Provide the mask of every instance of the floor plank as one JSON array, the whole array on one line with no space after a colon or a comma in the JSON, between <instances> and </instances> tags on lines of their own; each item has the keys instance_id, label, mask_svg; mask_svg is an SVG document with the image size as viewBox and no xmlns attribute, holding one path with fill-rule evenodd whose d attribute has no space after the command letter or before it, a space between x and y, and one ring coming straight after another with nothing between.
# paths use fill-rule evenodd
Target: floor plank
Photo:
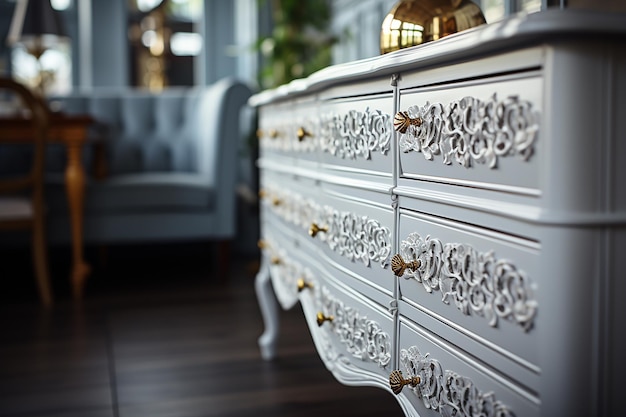
<instances>
[{"instance_id":1,"label":"floor plank","mask_svg":"<svg viewBox=\"0 0 626 417\"><path fill-rule=\"evenodd\" d=\"M132 253L127 247L112 248L104 265L93 259L94 270L82 306L72 302L68 286L58 268L53 283L58 296L57 304L50 313L39 308L31 283L15 285L0 295L0 417L175 417L216 416L225 417L274 416L278 417L339 416L401 416L402 412L393 396L382 390L369 387L349 387L341 384L327 371L315 350L299 306L281 313L281 333L276 361L261 360L257 339L264 329L254 291L253 259L235 266L230 280L225 283L215 279L210 252L205 245L173 246L162 245L139 248ZM31 277L22 272L25 282Z\"/></svg>"}]
</instances>

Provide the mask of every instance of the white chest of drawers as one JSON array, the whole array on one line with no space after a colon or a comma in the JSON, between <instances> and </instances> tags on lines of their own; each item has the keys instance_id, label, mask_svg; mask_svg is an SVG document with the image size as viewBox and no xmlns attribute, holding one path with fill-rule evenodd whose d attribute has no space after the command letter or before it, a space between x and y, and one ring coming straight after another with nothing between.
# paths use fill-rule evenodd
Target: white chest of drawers
<instances>
[{"instance_id":1,"label":"white chest of drawers","mask_svg":"<svg viewBox=\"0 0 626 417\"><path fill-rule=\"evenodd\" d=\"M626 17L566 11L550 11L476 28L433 43L372 59L334 66L283 87L255 95L250 102L259 108L259 123L263 262L255 284L267 328L259 341L265 359L275 356L279 309L273 294L285 310L300 302L317 349L329 370L344 384L377 386L394 392L406 416L613 416L626 407L620 395L626 387L626 340L622 323L625 315L626 225L626 164Z\"/></svg>"}]
</instances>

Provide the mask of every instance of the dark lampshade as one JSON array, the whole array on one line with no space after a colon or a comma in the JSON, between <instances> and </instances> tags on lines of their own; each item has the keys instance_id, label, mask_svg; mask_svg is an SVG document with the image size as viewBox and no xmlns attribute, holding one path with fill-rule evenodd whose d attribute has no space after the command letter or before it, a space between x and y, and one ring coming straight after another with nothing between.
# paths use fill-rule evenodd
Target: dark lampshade
<instances>
[{"instance_id":1,"label":"dark lampshade","mask_svg":"<svg viewBox=\"0 0 626 417\"><path fill-rule=\"evenodd\" d=\"M65 33L60 16L52 7L49 0L17 0L7 39L7 45L12 46L22 44L27 49L29 53L38 57L47 49L58 43L60 39L65 37Z\"/></svg>"}]
</instances>

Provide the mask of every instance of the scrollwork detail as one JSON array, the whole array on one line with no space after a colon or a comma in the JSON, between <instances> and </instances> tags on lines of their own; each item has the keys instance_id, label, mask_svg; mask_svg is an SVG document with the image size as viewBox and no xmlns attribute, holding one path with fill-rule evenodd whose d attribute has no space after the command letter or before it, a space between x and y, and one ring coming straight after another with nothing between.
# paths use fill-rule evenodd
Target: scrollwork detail
<instances>
[{"instance_id":1,"label":"scrollwork detail","mask_svg":"<svg viewBox=\"0 0 626 417\"><path fill-rule=\"evenodd\" d=\"M323 115L321 119L320 136L320 147L322 151L343 159L353 159L362 158L370 160L373 152L380 152L383 156L389 152L392 134L391 116L380 111L367 108L364 112L352 110L343 115L333 114Z\"/></svg>"},{"instance_id":2,"label":"scrollwork detail","mask_svg":"<svg viewBox=\"0 0 626 417\"><path fill-rule=\"evenodd\" d=\"M510 261L496 258L493 252L479 252L469 245L458 243L443 243L438 239L429 236L423 237L416 233L411 233L400 245L401 256L406 260L420 260L420 267L414 270L407 269L404 274L404 278L417 280L428 292L441 291L442 301L447 304L452 303L466 315L475 314L486 318L490 326L496 327L500 318L516 323L526 331L531 330L537 310L537 303L534 297L533 284L523 271L519 269Z\"/></svg>"},{"instance_id":3,"label":"scrollwork detail","mask_svg":"<svg viewBox=\"0 0 626 417\"><path fill-rule=\"evenodd\" d=\"M421 379L419 384L410 389L421 398L425 407L438 412L443 416L459 416L468 417L473 416L496 417L515 417L514 413L508 406L497 400L492 392L483 393L475 386L472 380L449 370L444 370L440 362L430 357L428 353L422 355L415 345L409 348L400 350L400 362L409 378L417 376Z\"/></svg>"},{"instance_id":4,"label":"scrollwork detail","mask_svg":"<svg viewBox=\"0 0 626 417\"><path fill-rule=\"evenodd\" d=\"M540 113L534 109L532 103L515 95L499 100L495 94L486 101L471 97L465 97L460 100L444 105L440 103L427 103L422 106L415 105L408 108L406 113L410 118L421 119L421 123L409 126L404 133L399 133L399 146L401 151L407 153L412 151L421 152L427 160L433 160L435 155L441 154L446 165L450 165L455 161L467 169L475 163L486 164L492 169L497 167L499 157L518 155L526 162L533 154L539 131Z\"/></svg>"},{"instance_id":5,"label":"scrollwork detail","mask_svg":"<svg viewBox=\"0 0 626 417\"><path fill-rule=\"evenodd\" d=\"M378 262L384 269L388 264L391 251L391 233L389 228L383 226L376 220L349 212L340 212L325 205L323 218L327 220L329 228L324 239L332 250L353 261L361 261L364 265L369 266L371 262Z\"/></svg>"},{"instance_id":6,"label":"scrollwork detail","mask_svg":"<svg viewBox=\"0 0 626 417\"><path fill-rule=\"evenodd\" d=\"M391 248L391 232L389 228L382 225L377 220L364 216L360 216L347 211L339 211L329 206L322 206L313 200L292 192L282 190L267 184L264 188L268 196L265 205L286 221L304 229L308 231L312 221L314 221L321 226L327 227L327 231L319 234L316 238L326 243L331 250L354 262L360 262L369 267L372 262L379 263L385 269L389 263ZM272 204L273 200L280 204Z\"/></svg>"},{"instance_id":7,"label":"scrollwork detail","mask_svg":"<svg viewBox=\"0 0 626 417\"><path fill-rule=\"evenodd\" d=\"M388 366L391 360L391 338L376 321L369 319L354 308L346 305L331 294L327 287L323 287L318 294L320 304L323 308L325 313L334 316L331 325L332 331L352 356L362 361L370 361L384 368Z\"/></svg>"}]
</instances>

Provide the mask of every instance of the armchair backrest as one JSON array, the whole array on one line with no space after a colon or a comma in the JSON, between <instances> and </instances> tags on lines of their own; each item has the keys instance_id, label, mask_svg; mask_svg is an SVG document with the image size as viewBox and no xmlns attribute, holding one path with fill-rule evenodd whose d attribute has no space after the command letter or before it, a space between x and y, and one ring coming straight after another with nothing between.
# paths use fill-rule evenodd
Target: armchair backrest
<instances>
[{"instance_id":1,"label":"armchair backrest","mask_svg":"<svg viewBox=\"0 0 626 417\"><path fill-rule=\"evenodd\" d=\"M97 122L92 133L102 138L107 152L108 175L142 172L193 172L205 175L209 183L215 183L219 165L229 162L236 163L231 157L219 159L217 153L224 157L237 153L228 151L222 155L222 144L227 148L238 145L240 137L239 114L252 92L245 84L233 79L225 79L207 87L172 87L156 94L136 89L102 90L76 93L56 99L63 111L74 113L90 113ZM50 166L64 166L64 161L50 163ZM87 148L85 158L89 158Z\"/></svg>"}]
</instances>

